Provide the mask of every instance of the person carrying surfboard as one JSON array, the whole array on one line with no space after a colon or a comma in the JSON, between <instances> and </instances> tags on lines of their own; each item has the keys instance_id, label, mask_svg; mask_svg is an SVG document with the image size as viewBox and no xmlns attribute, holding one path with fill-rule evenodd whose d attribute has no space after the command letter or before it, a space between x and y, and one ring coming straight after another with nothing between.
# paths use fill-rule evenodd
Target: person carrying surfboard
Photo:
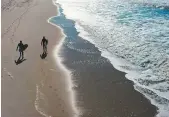
<instances>
[{"instance_id":1,"label":"person carrying surfboard","mask_svg":"<svg viewBox=\"0 0 169 117\"><path fill-rule=\"evenodd\" d=\"M48 41L45 37L44 35L41 42L41 46L43 46L43 53L47 53L47 47Z\"/></svg>"},{"instance_id":2,"label":"person carrying surfboard","mask_svg":"<svg viewBox=\"0 0 169 117\"><path fill-rule=\"evenodd\" d=\"M20 55L19 60L22 56L22 60L24 57L24 45L21 40L20 43L18 43L16 50L17 51L19 47L19 51Z\"/></svg>"}]
</instances>

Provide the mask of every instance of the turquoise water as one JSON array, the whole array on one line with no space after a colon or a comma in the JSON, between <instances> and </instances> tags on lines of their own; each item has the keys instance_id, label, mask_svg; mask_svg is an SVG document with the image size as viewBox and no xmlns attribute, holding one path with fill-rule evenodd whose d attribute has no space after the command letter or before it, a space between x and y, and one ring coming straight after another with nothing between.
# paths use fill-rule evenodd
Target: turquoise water
<instances>
[{"instance_id":1,"label":"turquoise water","mask_svg":"<svg viewBox=\"0 0 169 117\"><path fill-rule=\"evenodd\" d=\"M129 0L80 0L57 0L63 9L63 13L60 18L67 17L72 23L68 24L64 24L62 20L57 20L57 25L60 24L63 29L65 26L71 28L64 33L69 36L68 39L75 40L74 36L69 35L78 35L94 44L102 53L102 55L110 60L114 67L121 71L127 72L126 78L133 81L135 83L134 88L138 91L151 101L151 103L158 107L159 111L158 116L163 117L169 117L169 51L169 2L165 1L155 0L150 1L146 0L143 1ZM86 50L76 50L83 52L89 52ZM77 31L72 30L74 27ZM53 18L54 23L55 18Z\"/></svg>"}]
</instances>

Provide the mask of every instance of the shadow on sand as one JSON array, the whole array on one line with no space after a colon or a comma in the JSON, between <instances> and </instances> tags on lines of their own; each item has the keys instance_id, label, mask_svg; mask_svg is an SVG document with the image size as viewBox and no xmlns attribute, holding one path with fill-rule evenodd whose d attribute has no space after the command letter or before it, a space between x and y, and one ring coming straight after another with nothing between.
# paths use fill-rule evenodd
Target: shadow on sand
<instances>
[{"instance_id":1,"label":"shadow on sand","mask_svg":"<svg viewBox=\"0 0 169 117\"><path fill-rule=\"evenodd\" d=\"M45 52L44 52L40 55L41 59L45 59L47 57L47 53Z\"/></svg>"},{"instance_id":2,"label":"shadow on sand","mask_svg":"<svg viewBox=\"0 0 169 117\"><path fill-rule=\"evenodd\" d=\"M18 60L15 60L15 64L17 65L22 63L22 62L26 60L27 59L22 59L18 58Z\"/></svg>"}]
</instances>

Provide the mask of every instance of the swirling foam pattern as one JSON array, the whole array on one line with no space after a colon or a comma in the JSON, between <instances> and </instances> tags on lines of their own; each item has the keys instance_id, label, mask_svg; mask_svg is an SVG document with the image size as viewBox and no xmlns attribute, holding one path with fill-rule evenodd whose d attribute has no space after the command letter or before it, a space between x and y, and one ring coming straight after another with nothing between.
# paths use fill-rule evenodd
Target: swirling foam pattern
<instances>
[{"instance_id":1,"label":"swirling foam pattern","mask_svg":"<svg viewBox=\"0 0 169 117\"><path fill-rule=\"evenodd\" d=\"M110 60L113 65L118 69L127 73L125 77L131 80L135 83L135 89L140 92L151 101L151 103L158 107L159 111L158 116L163 117L169 117L169 1L167 0L77 0L56 0L62 7L67 18L76 21L76 29L80 32L79 36L83 37L83 38L88 40L92 43L102 51L102 55ZM118 58L120 62L114 62L114 57Z\"/></svg>"}]
</instances>

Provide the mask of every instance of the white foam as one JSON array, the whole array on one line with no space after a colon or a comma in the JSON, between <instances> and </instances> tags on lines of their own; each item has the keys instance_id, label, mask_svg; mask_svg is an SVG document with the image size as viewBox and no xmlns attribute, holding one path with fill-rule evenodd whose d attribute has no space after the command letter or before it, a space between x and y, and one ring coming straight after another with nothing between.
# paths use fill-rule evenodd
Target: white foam
<instances>
[{"instance_id":1,"label":"white foam","mask_svg":"<svg viewBox=\"0 0 169 117\"><path fill-rule=\"evenodd\" d=\"M169 1L167 0L159 0L161 1L157 0L136 0L138 1L134 0L132 0L130 1L146 4L144 3L148 4L152 5L150 4L155 5L158 7L159 6L169 6Z\"/></svg>"},{"instance_id":2,"label":"white foam","mask_svg":"<svg viewBox=\"0 0 169 117\"><path fill-rule=\"evenodd\" d=\"M65 76L67 80L66 80L68 88L67 86L67 90L68 90L70 97L70 105L71 105L74 112L74 117L78 117L80 114L80 112L78 108L77 109L76 100L75 91L73 91L73 89L74 85L71 76L72 78L71 72L62 64L63 60L64 59L60 57L59 54L60 47L61 47L64 40L64 37L59 44L59 45L56 46L53 52L54 57L56 58L56 62L58 66L62 69L66 76Z\"/></svg>"},{"instance_id":3,"label":"white foam","mask_svg":"<svg viewBox=\"0 0 169 117\"><path fill-rule=\"evenodd\" d=\"M75 87L74 83L73 85L72 76L70 70L67 69L69 68L67 68L62 64L63 58L62 59L59 55L60 49L66 36L67 35L64 35L63 31L64 30L60 28L60 27L55 24L51 23L50 21L53 17L57 17L55 16L51 17L46 21L52 25L57 27L61 29L62 35L63 35L65 36L61 39L58 45L56 45L55 49L53 51L53 55L56 61L56 63L65 74L65 79L67 79L66 81L67 85L65 86L67 86L67 90L70 96L70 106L72 106L73 114L74 114L73 117L77 117L81 115L82 113L82 111L77 107L76 102L76 95L74 89L73 91L73 87ZM44 109L40 107L40 98L44 98L43 97L42 91L41 93L38 85L36 85L36 94L35 107L38 112L42 115L46 117L52 117L52 116L47 114ZM59 5L53 0L53 4L56 5L58 10L56 11L60 11L59 10L57 5ZM58 16L61 14L58 12Z\"/></svg>"},{"instance_id":4,"label":"white foam","mask_svg":"<svg viewBox=\"0 0 169 117\"><path fill-rule=\"evenodd\" d=\"M169 76L169 63L168 54L169 50L167 49L169 44L168 39L169 33L169 22L165 16L163 18L161 14L158 14L159 10L160 9L156 9L148 7L146 8L144 5L140 4L139 0L134 2L139 3L136 5L130 4L135 0L130 0L126 1L122 0L89 0L91 1L85 0L58 0L57 2L61 4L64 13L68 19L76 20L75 28L80 32L79 36L91 42L102 52L102 56L109 59L115 68L119 70L127 73L126 78L133 81L135 84L135 89L140 92L144 95L150 100L152 104L156 105L159 109L159 114L156 116L166 117L164 113L169 113L169 112L166 108L168 107L168 103L163 105L159 104L158 100L142 91L141 88L145 88L146 90L153 91L154 95L158 95L161 100L165 99L169 100L168 91L160 91L166 89L169 84L166 80L164 84L159 82L167 79ZM153 0L148 2L153 5L157 3L161 7L164 1L167 5L169 2L165 1ZM146 0L141 1L146 4ZM136 88L141 86L140 90ZM148 11L152 10L152 12Z\"/></svg>"},{"instance_id":5,"label":"white foam","mask_svg":"<svg viewBox=\"0 0 169 117\"><path fill-rule=\"evenodd\" d=\"M42 115L46 117L53 117L46 113L47 112L43 109L45 108L43 108L39 105L43 102L44 103L47 101L43 98L45 97L43 93L40 91L39 85L36 84L36 93L35 106L36 110Z\"/></svg>"},{"instance_id":6,"label":"white foam","mask_svg":"<svg viewBox=\"0 0 169 117\"><path fill-rule=\"evenodd\" d=\"M163 96L161 98L169 99L168 94L169 94L168 90L167 92L161 92L154 90L154 87L158 87L156 86L148 86L140 85L136 79L134 79L142 76L142 75L140 72L144 69L135 66L130 63L127 61L125 61L125 60L113 55L109 52L106 50L101 49L103 48L98 47L97 45L92 39L87 32L86 34L82 27L81 28L77 28L81 26L76 26L77 29L79 32L83 32L78 35L81 37L89 41L93 44L97 46L97 47L101 52L101 55L106 58L108 58L113 66L118 70L126 73L126 78L134 82L134 86L135 90L136 90L141 93L148 99L152 102L151 103L157 107L158 107L158 114L155 116L160 117L169 117L169 106L167 102L166 105L160 104L155 101L155 98L151 98L151 96L145 94L145 92L143 92L137 88L138 86L145 89L155 92L156 92L156 96L157 95ZM167 87L168 84L166 82L162 85L165 87ZM143 77L141 78L145 78L147 77ZM78 25L78 23L75 24ZM121 67L124 66L126 67Z\"/></svg>"},{"instance_id":7,"label":"white foam","mask_svg":"<svg viewBox=\"0 0 169 117\"><path fill-rule=\"evenodd\" d=\"M57 17L55 16L52 17L48 19L48 23L49 23L61 29L61 31L63 35L63 36L58 45L57 44L53 51L53 55L56 61L56 63L59 67L65 74L65 75L67 90L70 96L70 106L72 106L73 114L74 112L74 117L77 117L81 115L82 113L82 112L78 106L77 107L76 98L76 94L74 90L73 91L73 87L75 87L75 84L73 82L71 72L72 71L68 70L64 64L63 66L63 59L60 55L59 57L60 50L62 46L63 42L66 37L66 35L64 33L63 29L58 26L57 25L50 22L50 21L53 17ZM56 4L57 8L59 7L57 3L54 0L53 2L55 6ZM58 16L61 14L59 12L59 15ZM59 9L57 10L59 11Z\"/></svg>"}]
</instances>

